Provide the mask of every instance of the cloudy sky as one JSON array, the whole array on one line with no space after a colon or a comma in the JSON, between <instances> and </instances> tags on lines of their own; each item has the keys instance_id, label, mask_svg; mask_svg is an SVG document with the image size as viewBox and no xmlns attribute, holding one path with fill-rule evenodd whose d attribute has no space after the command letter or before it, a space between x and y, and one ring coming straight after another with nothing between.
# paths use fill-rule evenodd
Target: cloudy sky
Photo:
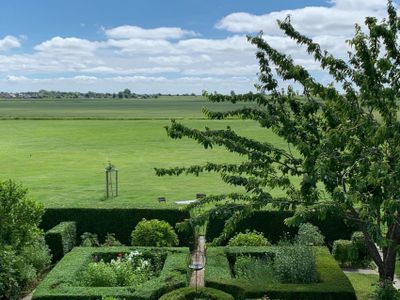
<instances>
[{"instance_id":1,"label":"cloudy sky","mask_svg":"<svg viewBox=\"0 0 400 300\"><path fill-rule=\"evenodd\" d=\"M283 36L277 27L276 20L290 15L294 26L303 33L313 38L339 57L346 57L347 47L344 41L352 36L355 23L362 23L366 16L375 16L380 19L386 16L386 0L283 0L277 1L255 0L88 0L9 0L1 2L0 35L0 91L35 91L42 89L73 91L87 91L112 92L127 88L138 93L199 93L203 90L225 92L232 90L239 92L254 90L258 68L254 55L255 49L246 41L245 34L255 34L263 30L265 39L278 49L293 56L298 62L308 67L319 80L327 84L331 79L319 69L301 48Z\"/></svg>"}]
</instances>

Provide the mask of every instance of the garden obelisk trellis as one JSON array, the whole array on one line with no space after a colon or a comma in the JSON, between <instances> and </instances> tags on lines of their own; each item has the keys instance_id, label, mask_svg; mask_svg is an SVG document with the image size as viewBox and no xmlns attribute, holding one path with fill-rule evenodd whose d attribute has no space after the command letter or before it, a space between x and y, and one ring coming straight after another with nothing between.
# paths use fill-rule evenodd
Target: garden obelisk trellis
<instances>
[{"instance_id":1,"label":"garden obelisk trellis","mask_svg":"<svg viewBox=\"0 0 400 300\"><path fill-rule=\"evenodd\" d=\"M119 196L118 195L118 169L114 168L116 167L110 163L109 164L105 169L105 182L106 188L105 186L106 194L106 198L115 197Z\"/></svg>"}]
</instances>

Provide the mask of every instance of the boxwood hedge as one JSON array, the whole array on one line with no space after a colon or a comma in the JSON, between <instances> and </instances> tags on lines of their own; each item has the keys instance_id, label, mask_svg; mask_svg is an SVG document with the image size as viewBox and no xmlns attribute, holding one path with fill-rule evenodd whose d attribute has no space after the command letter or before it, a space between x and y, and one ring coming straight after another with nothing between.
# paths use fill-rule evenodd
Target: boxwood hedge
<instances>
[{"instance_id":1,"label":"boxwood hedge","mask_svg":"<svg viewBox=\"0 0 400 300\"><path fill-rule=\"evenodd\" d=\"M276 243L286 235L293 236L297 233L298 227L289 227L284 224L285 219L292 216L294 212L288 211L264 210L262 211L254 212L251 216L239 222L235 232L244 232L247 230L255 230L263 233L266 238L272 243ZM309 222L317 226L318 226L325 238L326 243L331 246L336 239L350 239L353 232L358 228L353 224L345 223L340 216L333 214L328 214L324 220L313 219ZM212 215L209 219L207 226L207 241L211 242L215 238L222 234L227 216L219 215ZM228 241L234 234L231 236L227 236Z\"/></svg>"},{"instance_id":2,"label":"boxwood hedge","mask_svg":"<svg viewBox=\"0 0 400 300\"><path fill-rule=\"evenodd\" d=\"M76 245L76 222L62 222L57 225L49 230L45 234L45 239L48 246L51 251L53 261L58 261Z\"/></svg>"},{"instance_id":3,"label":"boxwood hedge","mask_svg":"<svg viewBox=\"0 0 400 300\"><path fill-rule=\"evenodd\" d=\"M308 284L287 284L268 282L256 283L243 279L237 279L232 276L229 258L231 256L246 254L261 255L269 252L274 253L276 245L270 247L212 247L207 249L207 266L205 270L205 276L206 286L225 291L238 299L258 298L267 295L272 299L311 300L323 299L326 300L356 300L355 292L351 284L336 262L330 254L326 247L315 247L317 270L321 282Z\"/></svg>"},{"instance_id":4,"label":"boxwood hedge","mask_svg":"<svg viewBox=\"0 0 400 300\"><path fill-rule=\"evenodd\" d=\"M192 287L184 287L186 288L181 288L164 295L159 300L180 300L199 299L222 300L234 300L233 296L230 295L222 291L211 288L198 288L196 293L196 289Z\"/></svg>"},{"instance_id":5,"label":"boxwood hedge","mask_svg":"<svg viewBox=\"0 0 400 300\"><path fill-rule=\"evenodd\" d=\"M165 220L174 227L178 223L190 217L189 212L177 209L171 209L167 208L159 209L116 208L107 209L103 208L47 208L42 219L41 227L45 230L48 230L55 226L59 223L65 221L74 221L77 225L77 236L80 237L84 232L88 232L97 234L102 242L107 233L115 233L117 239L126 245L130 245L130 235L136 224L144 218L148 220L153 219ZM181 246L188 246L193 240L193 232L177 232Z\"/></svg>"},{"instance_id":6,"label":"boxwood hedge","mask_svg":"<svg viewBox=\"0 0 400 300\"><path fill-rule=\"evenodd\" d=\"M37 300L63 299L100 299L104 296L116 297L127 300L134 299L142 300L147 299L159 299L162 295L171 291L188 285L189 277L187 265L189 257L189 248L165 248L143 247L103 247L99 248L83 247L76 247L64 257L48 275L35 291L33 298ZM79 274L92 260L94 256L116 255L119 253L125 253L136 250L142 250L157 252L166 252L166 257L163 268L159 276L137 287L91 287L79 286L76 280Z\"/></svg>"}]
</instances>

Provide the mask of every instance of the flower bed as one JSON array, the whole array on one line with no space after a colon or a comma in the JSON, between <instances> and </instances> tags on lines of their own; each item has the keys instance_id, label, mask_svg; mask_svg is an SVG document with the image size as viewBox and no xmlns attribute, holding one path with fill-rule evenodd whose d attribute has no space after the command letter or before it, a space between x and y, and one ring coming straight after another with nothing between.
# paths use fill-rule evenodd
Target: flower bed
<instances>
[{"instance_id":1,"label":"flower bed","mask_svg":"<svg viewBox=\"0 0 400 300\"><path fill-rule=\"evenodd\" d=\"M317 273L317 278L316 282L304 283L285 283L278 279L275 273L271 272L271 261L275 260L275 255L280 251L279 247L275 246L269 247L212 247L207 250L207 266L205 270L205 276L206 286L215 288L226 292L232 295L237 299L244 299L262 297L266 295L273 299L322 299L331 300L335 299L352 300L356 299L355 293L351 284L329 252L327 248L323 247L314 247L316 269ZM244 267L247 263L245 257L260 260L257 265L253 263L254 268L251 268L251 273L246 273L249 269ZM254 279L258 276L257 280Z\"/></svg>"},{"instance_id":2,"label":"flower bed","mask_svg":"<svg viewBox=\"0 0 400 300\"><path fill-rule=\"evenodd\" d=\"M105 248L77 247L65 256L49 274L33 295L33 299L99 299L104 296L112 296L125 299L159 299L161 295L178 288L187 286L189 277L187 266L189 252L188 248L164 248L142 247L109 247Z\"/></svg>"}]
</instances>

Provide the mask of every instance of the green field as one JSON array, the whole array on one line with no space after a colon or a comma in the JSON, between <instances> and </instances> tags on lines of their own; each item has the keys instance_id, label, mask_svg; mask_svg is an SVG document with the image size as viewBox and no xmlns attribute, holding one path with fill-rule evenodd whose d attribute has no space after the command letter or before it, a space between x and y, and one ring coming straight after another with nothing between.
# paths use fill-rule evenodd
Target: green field
<instances>
[{"instance_id":1,"label":"green field","mask_svg":"<svg viewBox=\"0 0 400 300\"><path fill-rule=\"evenodd\" d=\"M136 120L23 120L0 120L0 163L3 167L0 175L1 179L13 178L22 183L29 189L31 197L40 201L47 207L160 207L156 197L163 196L167 197L167 206L172 205L175 200L193 199L196 193L214 194L229 191L232 187L225 185L215 173L200 176L156 177L154 167L186 166L211 161L238 161L239 157L220 149L206 150L190 139L174 140L167 137L164 127L170 123L168 119ZM98 116L108 118L113 118L123 111L123 103L130 103L132 109L135 100L117 100L117 106L113 106L115 100L102 100L88 103L84 101L57 100L55 101L39 101L29 102L29 109L21 105L27 101L12 103L5 101L9 108L13 105L19 116L24 118L44 116L75 118L79 114L82 118ZM283 142L270 132L259 127L255 122L238 120L220 121L185 119L182 123L198 128L203 128L207 125L212 128L223 128L229 125L242 134L259 138L278 144ZM104 195L104 168L110 160L120 170L120 197L103 201ZM165 109L170 105L166 99L156 99L141 103L144 111L128 110L124 113L131 118L156 115L162 118L170 113ZM200 109L207 103L203 100L196 101L191 98L170 99L172 103L182 103L183 108L175 106L176 116L189 118L201 115ZM69 110L65 111L65 106L70 106Z\"/></svg>"},{"instance_id":2,"label":"green field","mask_svg":"<svg viewBox=\"0 0 400 300\"><path fill-rule=\"evenodd\" d=\"M74 100L72 99L66 100L0 100L0 119L16 119L20 118L37 119L138 119L155 119L186 118L203 118L202 109L205 106L215 110L228 110L234 106L228 103L210 103L200 96L182 96L176 97L162 96L155 99L87 99Z\"/></svg>"}]
</instances>

